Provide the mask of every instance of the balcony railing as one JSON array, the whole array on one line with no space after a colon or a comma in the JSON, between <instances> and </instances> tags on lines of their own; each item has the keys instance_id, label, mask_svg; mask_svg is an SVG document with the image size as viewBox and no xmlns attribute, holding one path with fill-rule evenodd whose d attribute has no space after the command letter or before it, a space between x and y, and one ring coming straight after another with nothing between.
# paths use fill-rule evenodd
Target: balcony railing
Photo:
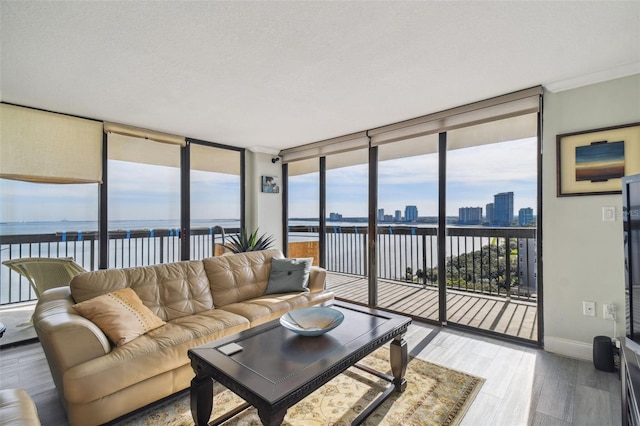
<instances>
[{"instance_id":1,"label":"balcony railing","mask_svg":"<svg viewBox=\"0 0 640 426\"><path fill-rule=\"evenodd\" d=\"M495 296L535 300L537 295L536 228L448 227L446 241L446 263L443 269L446 276L447 286L452 289ZM416 284L426 287L438 287L437 245L437 227L379 226L377 236L377 278ZM368 270L368 235L366 226L330 226L326 226L326 266L329 271L364 276ZM306 240L306 252L296 251L296 256L318 256L318 226L291 226L289 230L290 240ZM290 246L300 243L292 242Z\"/></svg>"},{"instance_id":2,"label":"balcony railing","mask_svg":"<svg viewBox=\"0 0 640 426\"><path fill-rule=\"evenodd\" d=\"M524 228L448 227L446 241L446 264L440 270L437 264L437 229L433 227L379 226L377 238L377 273L379 278L437 289L439 270L446 274L448 288L485 295L533 300L537 299L536 254L536 228ZM36 235L0 235L1 261L22 257L72 257L87 270L97 270L98 249L97 236L95 232L72 232ZM109 231L109 268L115 268L149 265L180 260L180 232L176 229ZM366 226L330 226L326 228L326 267L328 271L366 277L368 269L368 235ZM2 266L0 270L0 305L34 300L35 296L26 279ZM314 257L318 260L318 226L291 226L289 230L290 240L289 248L291 257ZM215 245L222 243L221 235L213 228L193 228L191 232L191 259L200 259L221 253L215 251ZM239 228L225 229L227 234L239 233Z\"/></svg>"},{"instance_id":3,"label":"balcony railing","mask_svg":"<svg viewBox=\"0 0 640 426\"><path fill-rule=\"evenodd\" d=\"M78 264L90 271L98 269L98 231L87 232L67 232L33 235L0 235L0 257L2 261L24 257L73 257ZM117 268L150 265L180 261L180 233L178 229L161 229L145 230L123 230L109 231L109 268ZM35 294L25 278L3 266L0 269L0 305L36 300ZM219 254L222 250L216 250L216 245L222 244L222 236L218 228L192 228L190 238L191 259L199 259ZM226 235L239 233L239 228L225 228Z\"/></svg>"}]
</instances>

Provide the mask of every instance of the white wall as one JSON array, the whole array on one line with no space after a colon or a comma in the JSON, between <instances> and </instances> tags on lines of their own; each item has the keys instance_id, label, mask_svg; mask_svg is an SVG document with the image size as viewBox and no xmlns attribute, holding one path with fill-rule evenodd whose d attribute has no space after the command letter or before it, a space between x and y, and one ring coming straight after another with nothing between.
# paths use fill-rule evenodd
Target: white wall
<instances>
[{"instance_id":1,"label":"white wall","mask_svg":"<svg viewBox=\"0 0 640 426\"><path fill-rule=\"evenodd\" d=\"M617 336L624 335L624 289L622 224L620 214L622 202L619 195L556 197L556 134L573 132L636 122L640 122L640 74L589 86L557 93L546 92L544 96L543 135L543 256L544 316L544 344L546 350L570 356L591 360L593 337L599 335L613 336L614 322L602 319L602 304L613 303L618 307ZM602 206L614 206L618 215L616 222L602 222ZM596 318L583 316L582 301L596 301Z\"/></svg>"},{"instance_id":2,"label":"white wall","mask_svg":"<svg viewBox=\"0 0 640 426\"><path fill-rule=\"evenodd\" d=\"M276 156L271 154L259 153L246 150L246 226L249 232L259 227L259 234L267 233L273 236L275 240L274 247L283 250L282 239L283 232L282 223L282 162L272 163L271 159ZM280 193L261 193L261 176L272 176L278 178Z\"/></svg>"}]
</instances>

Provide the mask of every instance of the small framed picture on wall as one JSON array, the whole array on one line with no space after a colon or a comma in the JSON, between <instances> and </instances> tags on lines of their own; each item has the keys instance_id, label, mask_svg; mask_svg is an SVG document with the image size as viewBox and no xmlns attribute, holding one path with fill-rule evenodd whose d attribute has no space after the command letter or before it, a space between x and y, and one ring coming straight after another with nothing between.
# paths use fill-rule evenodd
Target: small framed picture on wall
<instances>
[{"instance_id":1,"label":"small framed picture on wall","mask_svg":"<svg viewBox=\"0 0 640 426\"><path fill-rule=\"evenodd\" d=\"M593 195L616 194L621 193L621 178L625 176L640 173L640 122L616 126L556 135L557 153L557 196Z\"/></svg>"},{"instance_id":2,"label":"small framed picture on wall","mask_svg":"<svg viewBox=\"0 0 640 426\"><path fill-rule=\"evenodd\" d=\"M262 176L262 192L265 193L279 193L279 188L278 177L270 176Z\"/></svg>"}]
</instances>

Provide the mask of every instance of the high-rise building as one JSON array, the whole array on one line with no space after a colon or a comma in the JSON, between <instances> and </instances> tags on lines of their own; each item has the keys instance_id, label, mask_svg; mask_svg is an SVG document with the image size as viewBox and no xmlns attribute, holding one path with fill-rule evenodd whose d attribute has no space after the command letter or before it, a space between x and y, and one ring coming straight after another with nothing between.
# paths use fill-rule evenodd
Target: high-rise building
<instances>
[{"instance_id":1,"label":"high-rise building","mask_svg":"<svg viewBox=\"0 0 640 426\"><path fill-rule=\"evenodd\" d=\"M486 218L485 222L489 224L493 224L494 220L494 205L493 203L489 203L487 204L486 205Z\"/></svg>"},{"instance_id":2,"label":"high-rise building","mask_svg":"<svg viewBox=\"0 0 640 426\"><path fill-rule=\"evenodd\" d=\"M418 211L417 206L413 205L407 205L405 208L405 221L408 222L416 222L418 218Z\"/></svg>"},{"instance_id":3,"label":"high-rise building","mask_svg":"<svg viewBox=\"0 0 640 426\"><path fill-rule=\"evenodd\" d=\"M482 207L463 207L459 209L459 215L458 222L459 224L474 225L478 225L482 223Z\"/></svg>"},{"instance_id":4,"label":"high-rise building","mask_svg":"<svg viewBox=\"0 0 640 426\"><path fill-rule=\"evenodd\" d=\"M537 294L537 254L536 240L531 238L518 238L518 261L519 265L518 269L519 273L518 279L519 279L518 285L520 294L529 296Z\"/></svg>"},{"instance_id":5,"label":"high-rise building","mask_svg":"<svg viewBox=\"0 0 640 426\"><path fill-rule=\"evenodd\" d=\"M329 220L332 221L341 221L342 219L342 215L339 213L335 213L331 212L330 215Z\"/></svg>"},{"instance_id":6,"label":"high-rise building","mask_svg":"<svg viewBox=\"0 0 640 426\"><path fill-rule=\"evenodd\" d=\"M494 195L494 218L493 223L499 226L510 226L513 220L514 214L514 207L513 203L514 197L514 192L505 192L503 193L499 193Z\"/></svg>"},{"instance_id":7,"label":"high-rise building","mask_svg":"<svg viewBox=\"0 0 640 426\"><path fill-rule=\"evenodd\" d=\"M402 220L402 214L401 210L395 210L394 221L398 222Z\"/></svg>"},{"instance_id":8,"label":"high-rise building","mask_svg":"<svg viewBox=\"0 0 640 426\"><path fill-rule=\"evenodd\" d=\"M379 207L377 216L378 222L382 222L384 219L384 208L380 208Z\"/></svg>"},{"instance_id":9,"label":"high-rise building","mask_svg":"<svg viewBox=\"0 0 640 426\"><path fill-rule=\"evenodd\" d=\"M520 226L525 226L529 224L534 222L533 209L528 207L526 208L521 208L519 211L518 217L518 221Z\"/></svg>"}]
</instances>

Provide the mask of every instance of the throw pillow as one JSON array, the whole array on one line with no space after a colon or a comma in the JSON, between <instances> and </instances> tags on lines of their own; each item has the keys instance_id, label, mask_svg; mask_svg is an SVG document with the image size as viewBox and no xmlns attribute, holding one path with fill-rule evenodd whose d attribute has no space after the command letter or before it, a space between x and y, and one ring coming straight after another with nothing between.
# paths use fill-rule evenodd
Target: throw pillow
<instances>
[{"instance_id":1,"label":"throw pillow","mask_svg":"<svg viewBox=\"0 0 640 426\"><path fill-rule=\"evenodd\" d=\"M267 289L265 294L272 294L292 292L308 292L309 274L313 258L285 259L272 258L271 263L271 269Z\"/></svg>"},{"instance_id":2,"label":"throw pillow","mask_svg":"<svg viewBox=\"0 0 640 426\"><path fill-rule=\"evenodd\" d=\"M142 302L133 289L125 288L96 297L74 305L73 306L81 315L96 324L116 346L121 346L146 333L165 324L165 322L154 314Z\"/></svg>"}]
</instances>

